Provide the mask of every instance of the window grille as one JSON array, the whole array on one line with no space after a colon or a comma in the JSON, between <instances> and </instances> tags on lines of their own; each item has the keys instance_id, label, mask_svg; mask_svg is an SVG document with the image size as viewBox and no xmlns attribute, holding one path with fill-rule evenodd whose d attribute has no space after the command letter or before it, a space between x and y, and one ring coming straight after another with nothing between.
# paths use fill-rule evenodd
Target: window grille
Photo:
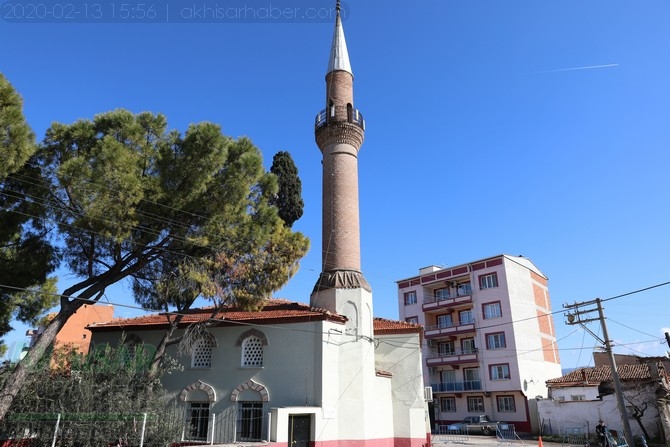
<instances>
[{"instance_id":1,"label":"window grille","mask_svg":"<svg viewBox=\"0 0 670 447\"><path fill-rule=\"evenodd\" d=\"M191 366L194 368L210 368L212 365L212 356L213 348L215 345L215 340L211 337L206 337L197 342L197 343L193 349Z\"/></svg>"},{"instance_id":2,"label":"window grille","mask_svg":"<svg viewBox=\"0 0 670 447\"><path fill-rule=\"evenodd\" d=\"M263 367L263 345L261 339L256 336L251 336L245 339L242 345L242 367Z\"/></svg>"}]
</instances>

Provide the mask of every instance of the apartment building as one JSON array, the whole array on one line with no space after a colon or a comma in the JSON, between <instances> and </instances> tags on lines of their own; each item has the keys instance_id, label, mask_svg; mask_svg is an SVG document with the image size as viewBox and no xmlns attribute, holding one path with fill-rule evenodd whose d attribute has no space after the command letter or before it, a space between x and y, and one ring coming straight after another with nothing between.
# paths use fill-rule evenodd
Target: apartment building
<instances>
[{"instance_id":1,"label":"apartment building","mask_svg":"<svg viewBox=\"0 0 670 447\"><path fill-rule=\"evenodd\" d=\"M495 420L513 423L519 432L531 432L531 422L528 401L539 396L546 397L547 391L544 381L561 376L561 370L549 295L547 277L528 259L522 256L497 255L492 257L450 267L429 266L419 270L419 275L397 281L400 317L408 322L417 323L424 327L424 338L422 342L424 383L434 391L431 418L432 427L461 420L468 415L486 414Z\"/></svg>"}]
</instances>

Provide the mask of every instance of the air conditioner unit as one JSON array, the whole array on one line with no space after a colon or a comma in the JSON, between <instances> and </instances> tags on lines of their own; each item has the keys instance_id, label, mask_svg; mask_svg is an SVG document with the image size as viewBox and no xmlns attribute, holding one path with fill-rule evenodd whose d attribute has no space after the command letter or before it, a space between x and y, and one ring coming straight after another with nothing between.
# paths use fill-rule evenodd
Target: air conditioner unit
<instances>
[{"instance_id":1,"label":"air conditioner unit","mask_svg":"<svg viewBox=\"0 0 670 447\"><path fill-rule=\"evenodd\" d=\"M432 387L425 387L424 390L424 397L425 401L433 401L433 392Z\"/></svg>"},{"instance_id":2,"label":"air conditioner unit","mask_svg":"<svg viewBox=\"0 0 670 447\"><path fill-rule=\"evenodd\" d=\"M437 344L436 340L428 340L428 346L431 347L436 347L437 345Z\"/></svg>"}]
</instances>

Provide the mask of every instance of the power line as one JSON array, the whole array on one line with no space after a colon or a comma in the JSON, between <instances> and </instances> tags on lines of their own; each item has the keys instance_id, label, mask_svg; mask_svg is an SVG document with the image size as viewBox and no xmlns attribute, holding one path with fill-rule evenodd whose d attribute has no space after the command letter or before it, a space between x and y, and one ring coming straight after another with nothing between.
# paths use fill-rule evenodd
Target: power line
<instances>
[{"instance_id":1,"label":"power line","mask_svg":"<svg viewBox=\"0 0 670 447\"><path fill-rule=\"evenodd\" d=\"M217 322L224 322L235 325L262 328L270 328L292 332L297 332L313 334L332 335L330 332L317 331L279 326L232 320L223 318L209 318L208 321ZM519 351L519 350L508 351L509 355L497 357L490 357L497 359L505 359L528 354L549 348L572 335L579 329L553 342L543 345L536 349ZM400 336L395 337L391 336L385 336L381 342L399 348L414 349L423 345L421 343L405 342L401 344L393 339L401 340L405 339ZM107 304L129 309L142 311L147 313L156 314L157 310L145 308L141 306L124 304L108 300ZM3 285L0 284L0 288L5 288L36 293L45 293L51 295L61 296L60 294L35 291L35 290ZM164 313L172 316L187 315L191 315L191 313L173 311ZM582 350L585 348L558 348L558 352L577 350ZM90 302L89 300L85 300L74 296L68 298ZM647 342L630 343L633 345ZM137 317L124 318L130 320ZM486 350L494 352L496 350ZM128 324L132 324L129 320Z\"/></svg>"}]
</instances>

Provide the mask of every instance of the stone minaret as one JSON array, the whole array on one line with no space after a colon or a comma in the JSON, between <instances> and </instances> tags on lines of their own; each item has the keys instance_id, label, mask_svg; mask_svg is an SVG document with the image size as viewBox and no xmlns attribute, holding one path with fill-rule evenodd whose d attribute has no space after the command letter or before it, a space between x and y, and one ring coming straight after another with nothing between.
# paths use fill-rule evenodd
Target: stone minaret
<instances>
[{"instance_id":1,"label":"stone minaret","mask_svg":"<svg viewBox=\"0 0 670 447\"><path fill-rule=\"evenodd\" d=\"M311 305L340 313L347 313L342 300L333 290L351 289L361 289L371 293L371 288L361 272L358 182L358 153L364 138L365 122L353 102L353 77L340 15L340 4L338 0L336 6L337 16L326 77L326 108L316 116L315 137L323 156L322 227L322 271L312 293ZM365 306L371 311L371 299ZM356 313L360 316L360 307ZM364 303L359 302L356 308Z\"/></svg>"},{"instance_id":2,"label":"stone minaret","mask_svg":"<svg viewBox=\"0 0 670 447\"><path fill-rule=\"evenodd\" d=\"M317 392L322 407L329 413L337 416L322 435L340 443L344 440L371 440L379 437L378 424L380 409L377 404L379 386L375 371L375 351L371 288L361 272L358 184L358 153L363 141L364 120L353 104L353 78L340 15L340 2L337 0L335 28L326 77L326 94L325 109L317 115L315 126L316 142L322 153L322 271L311 295L310 305L347 317L345 325L332 325L323 337L322 349L330 355L319 356L323 362L320 366L322 379ZM364 447L368 441L345 441Z\"/></svg>"}]
</instances>

